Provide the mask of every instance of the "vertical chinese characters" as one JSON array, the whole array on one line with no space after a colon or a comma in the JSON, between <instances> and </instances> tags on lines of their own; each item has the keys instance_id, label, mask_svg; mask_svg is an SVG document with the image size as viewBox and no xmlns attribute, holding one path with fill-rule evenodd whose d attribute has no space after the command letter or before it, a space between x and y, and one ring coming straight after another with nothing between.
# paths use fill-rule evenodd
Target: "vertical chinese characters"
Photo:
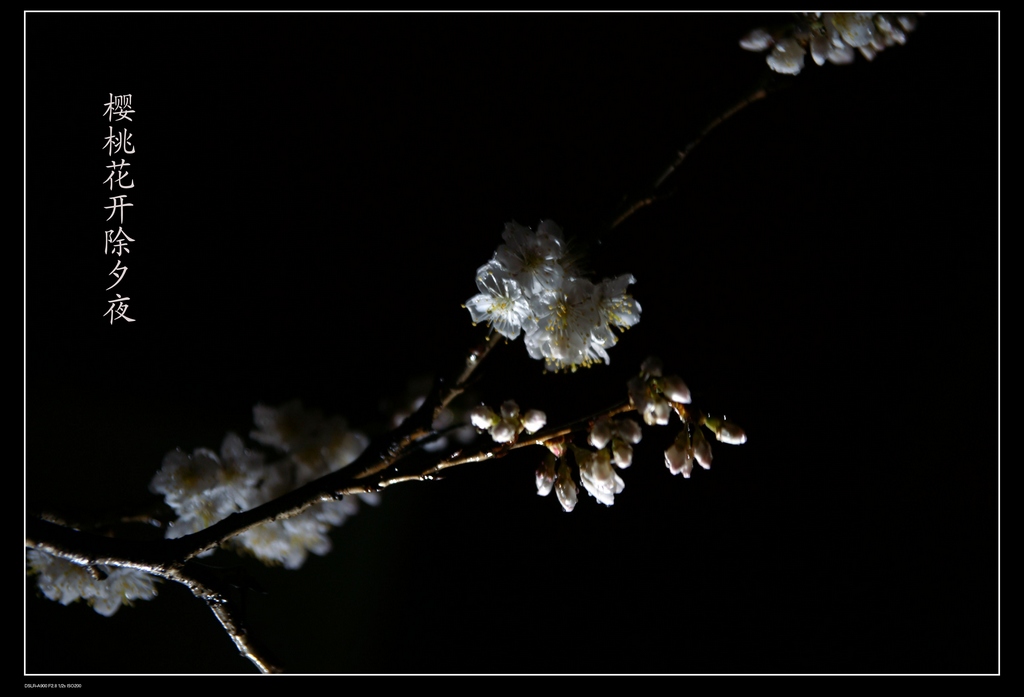
<instances>
[{"instance_id":1,"label":"vertical chinese characters","mask_svg":"<svg viewBox=\"0 0 1024 697\"><path fill-rule=\"evenodd\" d=\"M121 283L128 271L128 267L121 255L131 252L128 244L136 241L124 231L125 209L135 206L128 199L128 194L120 192L134 188L134 183L128 169L132 165L122 156L134 154L135 149L131 142L132 134L126 127L116 130L111 124L103 146L111 160L106 169L110 171L103 184L109 187L109 204L103 208L110 212L105 221L113 227L105 231L104 256L116 255L115 265L109 274L114 280L105 290L110 291ZM131 94L115 95L108 93L109 97L104 114L108 119L108 123L133 120L128 114L133 114ZM117 319L129 322L136 321L127 316L129 296L122 296L120 292L115 292L116 299L108 299L108 308L103 317L109 316L111 325ZM119 163L115 155L121 155Z\"/></svg>"}]
</instances>

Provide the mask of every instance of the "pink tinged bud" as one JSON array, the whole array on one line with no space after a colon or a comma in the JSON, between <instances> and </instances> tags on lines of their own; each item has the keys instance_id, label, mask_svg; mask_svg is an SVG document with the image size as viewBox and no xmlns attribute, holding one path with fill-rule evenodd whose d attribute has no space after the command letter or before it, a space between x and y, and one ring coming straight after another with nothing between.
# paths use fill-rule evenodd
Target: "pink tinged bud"
<instances>
[{"instance_id":1,"label":"pink tinged bud","mask_svg":"<svg viewBox=\"0 0 1024 697\"><path fill-rule=\"evenodd\" d=\"M705 469L710 469L712 459L711 446L704 437L702 432L699 428L695 430L693 438L693 446L694 456L699 465Z\"/></svg>"},{"instance_id":2,"label":"pink tinged bud","mask_svg":"<svg viewBox=\"0 0 1024 697\"><path fill-rule=\"evenodd\" d=\"M594 447L598 449L603 449L612 438L612 432L610 420L606 416L602 416L595 421L590 431L588 438L588 442Z\"/></svg>"},{"instance_id":3,"label":"pink tinged bud","mask_svg":"<svg viewBox=\"0 0 1024 697\"><path fill-rule=\"evenodd\" d=\"M488 430L499 420L496 414L488 407L484 405L480 405L471 409L469 413L472 424L477 428L483 430Z\"/></svg>"},{"instance_id":4,"label":"pink tinged bud","mask_svg":"<svg viewBox=\"0 0 1024 697\"><path fill-rule=\"evenodd\" d=\"M512 400L506 400L501 407L501 414L502 418L510 420L518 418L519 414L519 408L516 402Z\"/></svg>"},{"instance_id":5,"label":"pink tinged bud","mask_svg":"<svg viewBox=\"0 0 1024 697\"><path fill-rule=\"evenodd\" d=\"M566 512L571 512L574 508L578 499L578 491L576 486L572 479L570 470L566 464L562 463L555 482L555 492L560 504Z\"/></svg>"},{"instance_id":6,"label":"pink tinged bud","mask_svg":"<svg viewBox=\"0 0 1024 697\"><path fill-rule=\"evenodd\" d=\"M686 404L691 403L691 395L687 386L679 376L670 376L661 380L662 391L665 397L674 402Z\"/></svg>"},{"instance_id":7,"label":"pink tinged bud","mask_svg":"<svg viewBox=\"0 0 1024 697\"><path fill-rule=\"evenodd\" d=\"M490 429L490 433L493 440L498 443L507 443L512 441L517 435L517 425L505 419L502 419Z\"/></svg>"},{"instance_id":8,"label":"pink tinged bud","mask_svg":"<svg viewBox=\"0 0 1024 697\"><path fill-rule=\"evenodd\" d=\"M567 449L566 441L560 438L559 439L547 441L544 444L547 449L557 458L563 457Z\"/></svg>"},{"instance_id":9,"label":"pink tinged bud","mask_svg":"<svg viewBox=\"0 0 1024 697\"><path fill-rule=\"evenodd\" d=\"M544 427L546 423L546 415L544 412L537 410L530 410L525 414L523 421L523 426L528 433L532 434Z\"/></svg>"},{"instance_id":10,"label":"pink tinged bud","mask_svg":"<svg viewBox=\"0 0 1024 697\"><path fill-rule=\"evenodd\" d=\"M619 439L614 439L612 446L612 455L616 466L623 469L628 468L631 464L633 452L632 446L625 442Z\"/></svg>"}]
</instances>

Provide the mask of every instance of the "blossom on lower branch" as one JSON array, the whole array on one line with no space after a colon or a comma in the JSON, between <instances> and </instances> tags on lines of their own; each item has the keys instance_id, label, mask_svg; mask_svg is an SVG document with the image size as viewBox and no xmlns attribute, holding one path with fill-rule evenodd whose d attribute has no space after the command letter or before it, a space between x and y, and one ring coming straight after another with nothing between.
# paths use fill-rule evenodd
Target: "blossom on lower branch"
<instances>
[{"instance_id":1,"label":"blossom on lower branch","mask_svg":"<svg viewBox=\"0 0 1024 697\"><path fill-rule=\"evenodd\" d=\"M202 530L234 513L256 507L353 462L369 444L366 435L348 429L344 419L324 419L319 412L305 409L297 400L276 409L259 404L253 409L256 428L250 437L281 452L283 457L274 462L266 462L264 454L248 449L238 435L229 432L218 451L198 447L190 455L179 449L169 452L149 485L152 492L161 495L176 517L166 528L165 537L177 538ZM359 499L374 506L378 501L376 494L365 494L317 504L291 518L261 524L229 540L224 546L249 554L268 564L278 564L292 570L302 566L310 552L323 556L332 548L329 531L357 511ZM121 605L156 596L156 577L134 569L99 565L94 571L33 548L27 552L28 571L37 575L38 587L46 597L66 605L83 598L101 615L112 616ZM198 556L210 556L211 549Z\"/></svg>"},{"instance_id":2,"label":"blossom on lower branch","mask_svg":"<svg viewBox=\"0 0 1024 697\"><path fill-rule=\"evenodd\" d=\"M631 418L612 418L608 413L590 420L586 448L572 442L573 435L560 435L541 441L548 451L534 475L538 495L546 496L555 490L564 510L570 512L576 507L578 492L567 457L570 453L578 471L579 480L589 495L608 506L614 505L615 496L624 490L626 484L618 472L631 466L633 458L633 445L641 442L642 426ZM724 418L712 417L692 407L689 388L677 375L663 376L661 361L651 357L642 364L640 372L628 381L629 406L637 411L648 426L668 425L674 412L684 425L672 444L664 453L666 465L671 473L689 478L695 462L705 469L709 469L712 460L711 445L703 435L702 426L714 433L718 441L729 444L741 444L747 441L742 428Z\"/></svg>"},{"instance_id":3,"label":"blossom on lower branch","mask_svg":"<svg viewBox=\"0 0 1024 697\"><path fill-rule=\"evenodd\" d=\"M464 304L474 323L485 322L501 335L514 340L522 331L529 356L545 361L546 369L551 371L570 370L610 361L607 351L619 340L612 328L623 330L639 322L641 307L625 290L636 281L632 275L626 274L596 284L584 277L565 256L566 247L561 230L553 221L543 220L535 232L515 222L507 223L502 236L506 243L499 247L489 262L478 269L476 281L479 292Z\"/></svg>"},{"instance_id":4,"label":"blossom on lower branch","mask_svg":"<svg viewBox=\"0 0 1024 697\"><path fill-rule=\"evenodd\" d=\"M284 452L285 458L273 463L265 463L263 455L245 448L241 438L234 434L227 434L219 454L200 447L190 456L178 449L169 453L150 486L153 491L164 495L165 501L179 515L168 530L167 537L179 537L205 528L233 513L253 508L351 463L369 444L366 436L348 429L343 418L324 419L318 411L306 409L296 401L275 409L259 404L254 409L254 421L259 429L251 433L252 439ZM328 532L358 510L357 498L345 497L314 506L291 518L265 523L230 540L228 544L269 564L280 564L289 569L301 568L309 552L322 556L332 549ZM364 499L375 504L376 497L368 496Z\"/></svg>"},{"instance_id":5,"label":"blossom on lower branch","mask_svg":"<svg viewBox=\"0 0 1024 697\"><path fill-rule=\"evenodd\" d=\"M37 549L28 549L27 554L28 572L37 575L37 586L46 597L63 605L68 605L81 599L90 604L97 613L110 617L123 605L131 605L137 600L149 600L157 595L156 584L161 580L140 570L99 565L96 569L97 573L93 575L84 567Z\"/></svg>"}]
</instances>

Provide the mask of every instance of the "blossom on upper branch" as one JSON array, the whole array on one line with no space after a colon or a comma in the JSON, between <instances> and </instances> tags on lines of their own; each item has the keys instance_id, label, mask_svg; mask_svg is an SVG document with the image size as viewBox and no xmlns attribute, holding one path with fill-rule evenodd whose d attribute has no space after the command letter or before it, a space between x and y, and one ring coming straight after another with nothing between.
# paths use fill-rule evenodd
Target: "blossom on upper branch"
<instances>
[{"instance_id":1,"label":"blossom on upper branch","mask_svg":"<svg viewBox=\"0 0 1024 697\"><path fill-rule=\"evenodd\" d=\"M907 34L916 27L916 18L910 14L851 12L812 12L796 16L791 23L771 31L761 28L751 31L740 42L742 49L759 52L771 48L766 60L771 69L780 73L795 75L800 73L804 65L804 58L809 51L813 61L821 67L826 61L835 64L847 64L853 61L857 49L867 60L873 60L876 54L891 46L905 44Z\"/></svg>"},{"instance_id":2,"label":"blossom on upper branch","mask_svg":"<svg viewBox=\"0 0 1024 697\"><path fill-rule=\"evenodd\" d=\"M531 317L531 307L517 281L503 268L495 260L478 269L476 282L480 293L469 299L466 304L474 323L486 322L502 335L510 339L517 339L524 323Z\"/></svg>"},{"instance_id":3,"label":"blossom on upper branch","mask_svg":"<svg viewBox=\"0 0 1024 697\"><path fill-rule=\"evenodd\" d=\"M529 356L544 361L548 370L574 370L610 360L607 352L618 340L613 328L624 330L640 320L640 305L625 290L636 281L629 273L596 284L581 275L565 257L565 244L561 230L553 221L543 220L535 232L515 222L508 223L503 234L504 240L489 262L478 269L476 282L479 292L465 303L474 323L485 322L508 339L516 339L522 331Z\"/></svg>"}]
</instances>

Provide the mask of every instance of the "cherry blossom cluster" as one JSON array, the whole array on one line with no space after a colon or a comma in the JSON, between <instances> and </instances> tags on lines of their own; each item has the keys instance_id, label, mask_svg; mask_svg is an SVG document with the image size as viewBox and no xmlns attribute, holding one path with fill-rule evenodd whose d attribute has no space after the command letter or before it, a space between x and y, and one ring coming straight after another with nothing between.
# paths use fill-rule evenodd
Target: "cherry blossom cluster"
<instances>
[{"instance_id":1,"label":"cherry blossom cluster","mask_svg":"<svg viewBox=\"0 0 1024 697\"><path fill-rule=\"evenodd\" d=\"M263 454L246 448L240 436L229 432L217 452L201 447L188 454L179 449L169 452L150 484L151 491L161 495L177 517L167 527L166 538L176 538L202 530L234 513L253 508L353 462L369 443L365 435L348 429L343 418L324 419L318 411L306 409L295 400L277 409L258 404L254 409L255 430L250 434L253 440L285 453L285 457L273 463L265 462ZM37 584L44 595L65 605L83 598L100 614L111 616L121 605L155 597L157 577L129 568L98 566L95 575L84 567L35 549L28 551L28 570L38 575ZM227 544L266 563L296 569L302 566L309 552L324 556L332 548L328 532L358 510L357 499L350 496L316 505L291 518L265 523L232 538ZM358 495L369 504L377 504L376 494ZM208 550L199 556L209 556L214 550Z\"/></svg>"},{"instance_id":2,"label":"cherry blossom cluster","mask_svg":"<svg viewBox=\"0 0 1024 697\"><path fill-rule=\"evenodd\" d=\"M779 73L797 75L803 70L805 56L809 50L814 62L821 67L826 61L836 64L847 64L853 62L857 50L869 61L887 47L905 44L908 33L916 27L916 16L909 14L854 12L815 12L804 14L788 25L772 30L757 28L746 35L739 43L743 49L758 52L772 49L766 59L771 69Z\"/></svg>"},{"instance_id":3,"label":"cherry blossom cluster","mask_svg":"<svg viewBox=\"0 0 1024 697\"><path fill-rule=\"evenodd\" d=\"M65 606L81 599L85 601L99 614L110 617L123 605L133 605L135 600L149 600L157 595L156 584L160 579L145 572L133 569L100 565L91 571L87 568L37 549L28 549L27 554L28 571L37 576L37 586L46 597Z\"/></svg>"},{"instance_id":4,"label":"cherry blossom cluster","mask_svg":"<svg viewBox=\"0 0 1024 697\"><path fill-rule=\"evenodd\" d=\"M501 335L514 340L522 331L529 355L536 360L544 360L546 369L551 371L572 370L610 360L607 352L618 340L613 328L624 330L639 322L641 307L625 290L636 281L632 275L627 274L595 284L582 276L566 255L566 247L560 227L551 220L543 220L534 231L513 221L507 224L502 235L505 243L499 246L492 259L477 270L476 282L479 292L465 303L474 323L485 322Z\"/></svg>"},{"instance_id":5,"label":"cherry blossom cluster","mask_svg":"<svg viewBox=\"0 0 1024 697\"><path fill-rule=\"evenodd\" d=\"M255 430L249 434L253 440L282 452L287 456L273 463L265 463L263 454L247 449L238 435L228 433L218 454L201 447L189 455L180 450L171 451L151 483L151 491L164 495L165 501L179 517L168 529L167 537L178 537L206 528L233 513L251 509L349 464L356 459L368 444L367 436L348 429L345 421L339 417L325 419L318 411L305 409L301 402L293 401L277 409L258 404L254 409ZM228 544L269 564L280 564L289 569L301 568L309 552L324 556L331 548L329 528L339 525L359 508L355 498L346 497L312 507L294 517L266 523L232 538ZM376 503L375 496L363 496L369 503Z\"/></svg>"}]
</instances>

